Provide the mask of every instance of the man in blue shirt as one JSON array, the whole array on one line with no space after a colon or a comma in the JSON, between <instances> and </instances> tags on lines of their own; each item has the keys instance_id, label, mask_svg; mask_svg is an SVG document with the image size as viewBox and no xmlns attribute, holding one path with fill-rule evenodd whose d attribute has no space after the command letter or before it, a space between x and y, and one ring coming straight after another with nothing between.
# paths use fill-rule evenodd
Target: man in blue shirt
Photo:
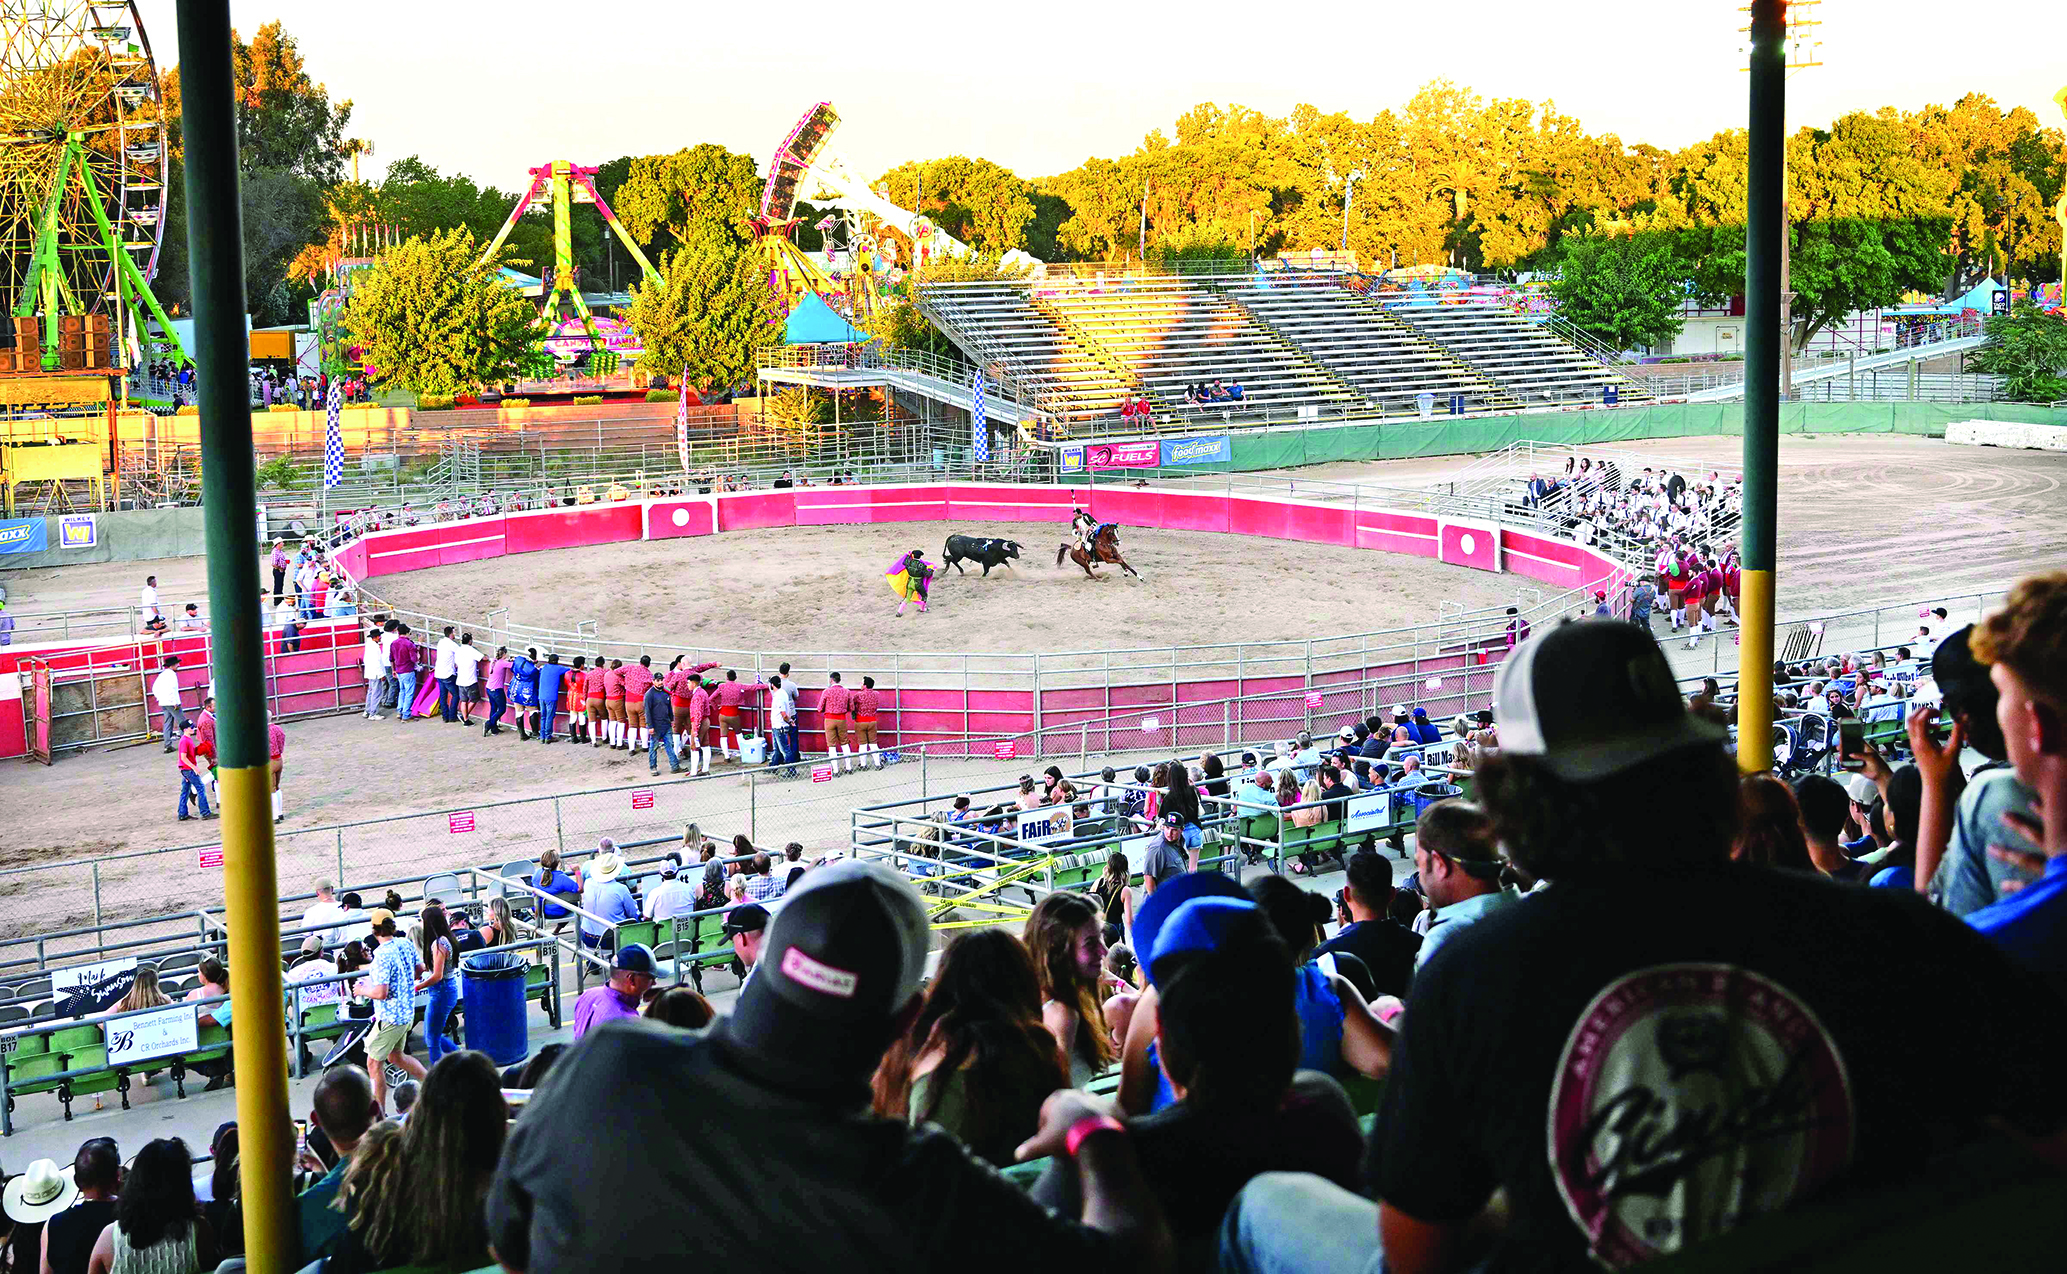
<instances>
[{"instance_id":1,"label":"man in blue shirt","mask_svg":"<svg viewBox=\"0 0 2067 1274\"><path fill-rule=\"evenodd\" d=\"M536 675L537 697L540 711L537 729L541 744L553 743L553 730L562 688L569 669L567 665L561 663L556 653L549 653L544 663L538 667Z\"/></svg>"},{"instance_id":2,"label":"man in blue shirt","mask_svg":"<svg viewBox=\"0 0 2067 1274\"><path fill-rule=\"evenodd\" d=\"M1415 864L1419 880L1434 913L1416 958L1416 969L1425 965L1440 946L1474 923L1521 901L1521 894L1500 884L1502 861L1491 820L1479 806L1453 798L1434 804L1421 814L1416 827Z\"/></svg>"},{"instance_id":3,"label":"man in blue shirt","mask_svg":"<svg viewBox=\"0 0 2067 1274\"><path fill-rule=\"evenodd\" d=\"M584 874L585 881L581 904L584 914L579 922L584 945L592 947L608 946L613 924L640 920L639 910L629 888L619 878L625 866L612 841L606 838L601 843L601 849Z\"/></svg>"},{"instance_id":4,"label":"man in blue shirt","mask_svg":"<svg viewBox=\"0 0 2067 1274\"><path fill-rule=\"evenodd\" d=\"M517 709L516 716L521 741L528 741L531 732L527 723L533 720L539 701L540 668L536 662L537 652L535 648L527 648L524 655L513 658L511 665L512 687L511 701Z\"/></svg>"}]
</instances>

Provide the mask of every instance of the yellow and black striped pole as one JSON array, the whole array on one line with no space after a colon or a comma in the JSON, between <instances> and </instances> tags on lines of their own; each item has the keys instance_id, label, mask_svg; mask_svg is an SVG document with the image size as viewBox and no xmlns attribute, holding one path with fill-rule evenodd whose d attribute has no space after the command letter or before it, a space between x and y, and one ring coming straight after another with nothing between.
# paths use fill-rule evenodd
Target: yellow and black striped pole
<instances>
[{"instance_id":1,"label":"yellow and black striped pole","mask_svg":"<svg viewBox=\"0 0 2067 1274\"><path fill-rule=\"evenodd\" d=\"M1744 484L1741 522L1740 661L1738 696L1738 760L1741 771L1757 772L1772 769L1776 479L1780 405L1779 377L1788 337L1781 332L1781 256L1784 249L1784 112L1786 0L1751 0L1747 195L1746 374L1742 444Z\"/></svg>"},{"instance_id":2,"label":"yellow and black striped pole","mask_svg":"<svg viewBox=\"0 0 2067 1274\"><path fill-rule=\"evenodd\" d=\"M252 425L248 396L248 358L230 14L227 0L179 0L178 15L190 269L195 321L196 383L202 435L204 518L218 724L217 735L231 996L237 1030L234 1046L244 1234L249 1265L255 1274L277 1274L297 1268L298 1238L291 1184L293 1137L289 1114L282 995L277 881L268 774Z\"/></svg>"}]
</instances>

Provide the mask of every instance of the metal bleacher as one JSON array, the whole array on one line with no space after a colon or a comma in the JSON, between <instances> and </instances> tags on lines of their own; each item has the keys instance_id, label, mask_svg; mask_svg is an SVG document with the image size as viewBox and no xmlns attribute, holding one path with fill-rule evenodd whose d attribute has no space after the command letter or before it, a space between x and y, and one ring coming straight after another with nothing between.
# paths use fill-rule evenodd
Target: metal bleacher
<instances>
[{"instance_id":1,"label":"metal bleacher","mask_svg":"<svg viewBox=\"0 0 2067 1274\"><path fill-rule=\"evenodd\" d=\"M1338 422L1419 413L1426 394L1437 413L1506 411L1600 402L1636 403L1652 399L1643 385L1498 301L1469 294L1390 290L1363 275L1284 270L1210 275L1102 273L1011 281L924 284L917 293L920 306L974 361L999 368L1037 390L1041 408L1073 433L1141 429L1143 422L1119 417L1121 401L1146 393L1160 429ZM1240 400L1187 403L1186 387L1215 382L1242 387Z\"/></svg>"},{"instance_id":2,"label":"metal bleacher","mask_svg":"<svg viewBox=\"0 0 2067 1274\"><path fill-rule=\"evenodd\" d=\"M1427 338L1502 388L1524 408L1603 401L1603 391L1612 389L1619 404L1647 401L1653 396L1638 382L1624 376L1531 321L1499 305L1465 302L1420 292L1372 292L1372 299Z\"/></svg>"},{"instance_id":3,"label":"metal bleacher","mask_svg":"<svg viewBox=\"0 0 2067 1274\"><path fill-rule=\"evenodd\" d=\"M1343 284L1341 276L1309 272L1280 272L1218 283L1219 289L1258 319L1307 352L1389 414L1415 412L1418 393L1431 392L1445 405L1453 395L1464 395L1467 411L1516 407L1516 399L1421 335L1410 325Z\"/></svg>"}]
</instances>

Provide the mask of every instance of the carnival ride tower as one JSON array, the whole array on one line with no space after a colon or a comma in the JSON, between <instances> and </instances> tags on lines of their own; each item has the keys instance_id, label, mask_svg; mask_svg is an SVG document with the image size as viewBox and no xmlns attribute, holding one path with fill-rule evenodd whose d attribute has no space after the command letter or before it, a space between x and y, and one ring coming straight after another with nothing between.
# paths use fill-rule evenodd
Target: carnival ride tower
<instances>
[{"instance_id":1,"label":"carnival ride tower","mask_svg":"<svg viewBox=\"0 0 2067 1274\"><path fill-rule=\"evenodd\" d=\"M553 213L554 259L550 278L541 297L541 307L550 322L573 316L580 320L593 354L601 355L607 345L579 288L571 241L571 206L576 203L594 204L609 228L637 264L647 285L659 284L660 276L593 185L598 169L559 160L529 170L532 182L480 259L491 260L521 218L541 196L549 193Z\"/></svg>"}]
</instances>

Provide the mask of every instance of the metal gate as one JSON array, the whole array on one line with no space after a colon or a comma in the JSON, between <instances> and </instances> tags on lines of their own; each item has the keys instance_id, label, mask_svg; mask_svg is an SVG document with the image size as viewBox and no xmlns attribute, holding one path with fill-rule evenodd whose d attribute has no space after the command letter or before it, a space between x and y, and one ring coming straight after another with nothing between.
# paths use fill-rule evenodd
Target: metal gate
<instances>
[{"instance_id":1,"label":"metal gate","mask_svg":"<svg viewBox=\"0 0 2067 1274\"><path fill-rule=\"evenodd\" d=\"M26 694L23 698L28 758L49 766L52 762L50 732L51 718L51 673L47 663L40 660L24 660L30 675Z\"/></svg>"}]
</instances>

